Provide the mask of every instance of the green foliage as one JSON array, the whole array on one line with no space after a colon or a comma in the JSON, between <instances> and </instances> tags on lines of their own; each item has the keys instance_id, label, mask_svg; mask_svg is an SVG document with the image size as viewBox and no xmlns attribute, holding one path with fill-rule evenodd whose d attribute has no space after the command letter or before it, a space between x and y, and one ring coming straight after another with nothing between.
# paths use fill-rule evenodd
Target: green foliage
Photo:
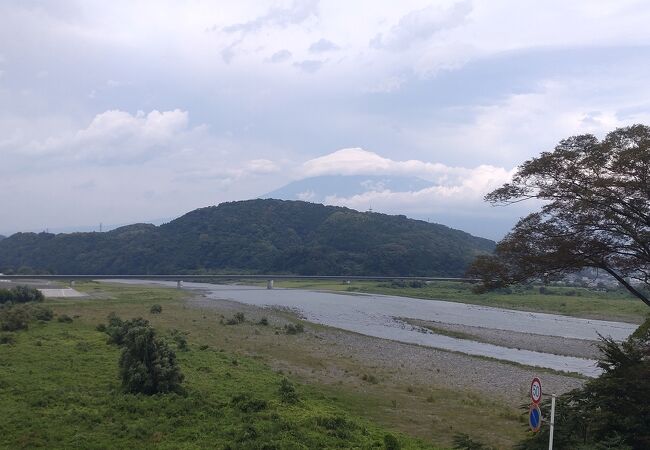
<instances>
[{"instance_id":1,"label":"green foliage","mask_svg":"<svg viewBox=\"0 0 650 450\"><path fill-rule=\"evenodd\" d=\"M151 314L158 314L162 313L162 306L158 304L155 304L151 306L150 311Z\"/></svg>"},{"instance_id":2,"label":"green foliage","mask_svg":"<svg viewBox=\"0 0 650 450\"><path fill-rule=\"evenodd\" d=\"M236 325L241 324L245 322L245 316L243 312L237 312L234 316L226 321L227 326L228 325Z\"/></svg>"},{"instance_id":3,"label":"green foliage","mask_svg":"<svg viewBox=\"0 0 650 450\"><path fill-rule=\"evenodd\" d=\"M454 449L459 450L494 450L493 447L490 447L476 440L472 439L469 435L462 433L455 435L453 439Z\"/></svg>"},{"instance_id":4,"label":"green foliage","mask_svg":"<svg viewBox=\"0 0 650 450\"><path fill-rule=\"evenodd\" d=\"M263 317L259 320L258 324L264 326L268 326L269 324L267 317Z\"/></svg>"},{"instance_id":5,"label":"green foliage","mask_svg":"<svg viewBox=\"0 0 650 450\"><path fill-rule=\"evenodd\" d=\"M15 338L13 334L9 333L2 333L4 334L0 334L0 345L11 345L15 343Z\"/></svg>"},{"instance_id":6,"label":"green foliage","mask_svg":"<svg viewBox=\"0 0 650 450\"><path fill-rule=\"evenodd\" d=\"M145 327L149 326L149 322L142 318L136 318L124 321L114 313L108 315L108 324L104 328L109 337L107 343L121 346L124 344L126 335L131 328L136 327Z\"/></svg>"},{"instance_id":7,"label":"green foliage","mask_svg":"<svg viewBox=\"0 0 650 450\"><path fill-rule=\"evenodd\" d=\"M19 285L9 289L0 289L0 304L9 302L16 303L38 302L42 302L44 299L42 292L29 286Z\"/></svg>"},{"instance_id":8,"label":"green foliage","mask_svg":"<svg viewBox=\"0 0 650 450\"><path fill-rule=\"evenodd\" d=\"M73 321L73 319L69 316L65 314L61 314L63 315L58 316L57 321L63 323L72 323Z\"/></svg>"},{"instance_id":9,"label":"green foliage","mask_svg":"<svg viewBox=\"0 0 650 450\"><path fill-rule=\"evenodd\" d=\"M612 131L602 141L592 135L573 136L560 142L552 152L545 152L521 165L511 181L487 195L485 199L495 204L510 204L529 199L542 200L543 208L520 220L504 239L497 244L494 255L480 255L469 269L468 275L483 280L480 289L493 289L536 278L556 279L586 268L601 269L650 307L650 297L647 292L650 288L650 253L647 248L650 237L650 181L648 174L650 163L650 126L634 125Z\"/></svg>"},{"instance_id":10,"label":"green foliage","mask_svg":"<svg viewBox=\"0 0 650 450\"><path fill-rule=\"evenodd\" d=\"M620 345L609 338L602 338L600 347L602 354L598 363L603 372L601 376L588 382L582 387L557 398L555 442L558 449L590 448L632 449L639 450L650 448L650 428L647 421L650 416L650 346L650 328L647 324L640 328L641 332L634 335ZM521 443L520 449L543 449L548 441L548 428L544 427L541 432ZM549 411L549 403L547 399L542 405L543 410Z\"/></svg>"},{"instance_id":11,"label":"green foliage","mask_svg":"<svg viewBox=\"0 0 650 450\"><path fill-rule=\"evenodd\" d=\"M124 391L132 393L140 393L148 395L172 392L182 393L181 384L184 378L179 368L175 354L164 341L157 337L154 329L147 324L141 324L129 326L122 340L123 349L119 362L120 374Z\"/></svg>"},{"instance_id":12,"label":"green foliage","mask_svg":"<svg viewBox=\"0 0 650 450\"><path fill-rule=\"evenodd\" d=\"M387 430L352 415L338 402L333 401L314 388L301 389L301 400L290 408L278 401L278 387L282 378L259 361L242 357L237 368L230 365L233 355L216 351L188 352L178 355L186 375L184 395L124 395L115 374L115 362L121 352L118 347L104 344L104 338L83 316L70 325L53 322L22 332L13 345L0 345L0 448L178 448L289 449L380 448ZM431 445L406 436L399 436L405 449L432 449ZM327 423L316 419L323 417L338 417L343 420ZM334 432L338 425L347 432ZM249 394L233 401L242 392ZM89 345L91 351L83 351Z\"/></svg>"},{"instance_id":13,"label":"green foliage","mask_svg":"<svg viewBox=\"0 0 650 450\"><path fill-rule=\"evenodd\" d=\"M37 320L44 321L49 321L53 319L54 315L52 309L41 305L33 305L30 309L30 313L33 318Z\"/></svg>"},{"instance_id":14,"label":"green foliage","mask_svg":"<svg viewBox=\"0 0 650 450\"><path fill-rule=\"evenodd\" d=\"M10 306L5 306L0 309L0 331L16 331L23 330L28 328L31 317L29 308L25 305L14 305Z\"/></svg>"},{"instance_id":15,"label":"green foliage","mask_svg":"<svg viewBox=\"0 0 650 450\"><path fill-rule=\"evenodd\" d=\"M390 434L386 434L384 437L383 442L384 440L384 446L386 450L400 450L401 446L398 440L394 435Z\"/></svg>"},{"instance_id":16,"label":"green foliage","mask_svg":"<svg viewBox=\"0 0 650 450\"><path fill-rule=\"evenodd\" d=\"M286 334L291 335L295 335L304 332L304 327L301 323L298 323L294 324L287 324L284 326L284 330Z\"/></svg>"},{"instance_id":17,"label":"green foliage","mask_svg":"<svg viewBox=\"0 0 650 450\"><path fill-rule=\"evenodd\" d=\"M296 404L299 400L298 395L293 385L287 378L283 378L280 383L278 391L280 398L282 402L290 404Z\"/></svg>"},{"instance_id":18,"label":"green foliage","mask_svg":"<svg viewBox=\"0 0 650 450\"><path fill-rule=\"evenodd\" d=\"M226 203L211 207L198 209L159 227L137 224L102 233L48 234L18 233L0 242L0 268L18 268L26 264L39 272L96 274L199 273L243 271L257 273L282 273L336 275L439 276L461 276L476 254L492 252L494 242L443 226L397 216L360 212L345 208L294 201L272 200L268 199Z\"/></svg>"}]
</instances>

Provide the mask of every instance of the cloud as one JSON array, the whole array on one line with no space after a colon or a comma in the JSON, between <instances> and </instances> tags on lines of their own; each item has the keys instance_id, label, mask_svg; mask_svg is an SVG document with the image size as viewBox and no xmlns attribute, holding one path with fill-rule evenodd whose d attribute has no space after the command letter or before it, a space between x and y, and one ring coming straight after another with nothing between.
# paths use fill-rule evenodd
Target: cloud
<instances>
[{"instance_id":1,"label":"cloud","mask_svg":"<svg viewBox=\"0 0 650 450\"><path fill-rule=\"evenodd\" d=\"M311 44L309 48L309 52L314 53L321 53L333 51L340 49L340 47L327 39L321 38L320 40L315 42Z\"/></svg>"},{"instance_id":2,"label":"cloud","mask_svg":"<svg viewBox=\"0 0 650 450\"><path fill-rule=\"evenodd\" d=\"M286 8L276 7L270 9L267 13L252 20L222 28L227 33L233 33L237 32L248 33L257 31L265 27L277 27L284 28L288 26L302 23L311 17L318 15L318 6L319 0L295 0L290 7Z\"/></svg>"},{"instance_id":3,"label":"cloud","mask_svg":"<svg viewBox=\"0 0 650 450\"><path fill-rule=\"evenodd\" d=\"M175 149L182 148L188 136L201 128L189 129L187 112L176 109L162 112L154 110L146 114L140 111L133 115L127 112L118 110L109 110L95 116L87 127L75 131L49 136L41 140L27 140L14 147L14 151L25 154L43 157L61 158L100 163L122 163L155 158Z\"/></svg>"},{"instance_id":4,"label":"cloud","mask_svg":"<svg viewBox=\"0 0 650 450\"><path fill-rule=\"evenodd\" d=\"M484 195L509 181L514 173L514 169L485 165L473 167L454 167L443 164L416 160L396 161L359 148L340 150L324 156L306 161L296 172L305 178L326 175L381 175L390 180L390 176L412 177L429 181L430 185L421 189L396 191L386 187L387 183L367 181L362 183L365 192L348 196L331 194L337 190L316 193L305 190L304 200L321 199L327 204L350 207L359 210L365 210L371 207L374 211L395 214L403 214L418 218L427 218L480 235L498 238L519 218L538 205L530 203L503 210L497 211L483 201Z\"/></svg>"},{"instance_id":5,"label":"cloud","mask_svg":"<svg viewBox=\"0 0 650 450\"><path fill-rule=\"evenodd\" d=\"M371 41L371 45L376 48L397 51L406 49L418 41L425 41L442 31L458 27L466 21L473 8L471 0L464 0L453 4L449 9L442 9L432 5L422 9L410 12L402 17L397 24L388 31L385 35L381 33L375 36Z\"/></svg>"},{"instance_id":6,"label":"cloud","mask_svg":"<svg viewBox=\"0 0 650 450\"><path fill-rule=\"evenodd\" d=\"M284 62L290 59L292 55L292 53L288 50L287 49L283 49L276 52L270 57L270 62L275 63L279 63Z\"/></svg>"},{"instance_id":7,"label":"cloud","mask_svg":"<svg viewBox=\"0 0 650 450\"><path fill-rule=\"evenodd\" d=\"M246 169L247 172L255 174L267 174L276 172L280 169L277 164L267 159L255 159L257 160L252 160L247 164Z\"/></svg>"},{"instance_id":8,"label":"cloud","mask_svg":"<svg viewBox=\"0 0 650 450\"><path fill-rule=\"evenodd\" d=\"M381 156L375 153L358 148L349 148L340 150L324 156L306 161L300 168L299 172L304 177L311 177L325 175L394 175L420 177L431 182L431 187L408 195L412 196L433 195L444 197L452 197L467 196L481 198L489 190L501 185L509 180L513 174L513 170L489 165L482 165L472 168L447 166L446 164L426 162L418 160L396 161ZM388 191L379 183L366 186L369 192L362 195L370 195L384 197L396 195ZM345 201L353 201L357 196Z\"/></svg>"},{"instance_id":9,"label":"cloud","mask_svg":"<svg viewBox=\"0 0 650 450\"><path fill-rule=\"evenodd\" d=\"M314 73L318 71L323 65L323 61L317 60L306 60L297 62L292 65L308 73Z\"/></svg>"}]
</instances>

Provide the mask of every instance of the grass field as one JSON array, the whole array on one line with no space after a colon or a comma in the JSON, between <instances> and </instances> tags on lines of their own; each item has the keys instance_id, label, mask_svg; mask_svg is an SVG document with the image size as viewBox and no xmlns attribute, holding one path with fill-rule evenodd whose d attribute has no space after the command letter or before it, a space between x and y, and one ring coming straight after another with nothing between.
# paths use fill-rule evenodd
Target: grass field
<instances>
[{"instance_id":1,"label":"grass field","mask_svg":"<svg viewBox=\"0 0 650 450\"><path fill-rule=\"evenodd\" d=\"M467 433L505 449L523 437L522 415L514 408L470 392L395 383L361 381L360 374L369 373L383 381L382 371L357 366L353 360L330 361L318 354L316 338L307 335L287 336L277 320L296 321L292 316L271 318L269 326L262 326L248 316L244 325L223 326L224 313L189 306L181 298L188 293L172 289L80 283L76 287L91 294L88 298L45 301L58 314L73 316L73 323L33 323L28 330L14 333L14 345L0 345L0 447L7 448L228 448L361 448L384 448L384 436L389 433L397 437L404 448L448 448L455 433ZM118 348L106 344L106 335L95 330L96 325L105 321L109 311L126 318L142 316L150 320L161 335L168 336L173 328L186 335L190 351L177 351L188 395L143 396L122 394L117 375ZM284 405L278 398L279 381L286 375L297 387L301 400L297 405ZM335 365L354 375L354 382L325 380L320 375ZM265 406L255 413L232 399L241 394ZM163 306L163 314L151 315L148 310L154 302Z\"/></svg>"},{"instance_id":2,"label":"grass field","mask_svg":"<svg viewBox=\"0 0 650 450\"><path fill-rule=\"evenodd\" d=\"M106 344L106 335L95 330L94 324L104 315L106 306L126 316L136 312L144 316L148 302L155 301L167 309L178 300L178 294L172 290L147 289L134 292L114 299L72 303L68 301L47 302L57 310L76 317L72 323L49 322L32 324L29 330L14 333L15 344L0 346L1 363L0 368L0 444L5 448L45 447L50 448L267 448L333 448L337 447L382 448L387 431L351 413L339 402L310 387L297 387L301 401L297 405L284 404L279 400L278 387L282 377L258 361L205 345L201 347L190 338L189 351L177 351L186 382L187 395L172 394L152 396L128 395L121 392L117 375L118 348ZM434 448L411 438L394 433L407 448Z\"/></svg>"},{"instance_id":3,"label":"grass field","mask_svg":"<svg viewBox=\"0 0 650 450\"><path fill-rule=\"evenodd\" d=\"M352 292L359 292L451 301L521 310L554 313L579 317L625 321L633 323L642 323L648 315L648 307L622 289L603 291L577 287L545 287L545 293L540 293L539 286L529 288L519 287L513 288L511 293L492 292L483 294L472 293L472 284L457 282L433 282L421 287L396 287L387 282L353 281L349 284L333 281L279 281L274 282L277 287L330 290Z\"/></svg>"}]
</instances>

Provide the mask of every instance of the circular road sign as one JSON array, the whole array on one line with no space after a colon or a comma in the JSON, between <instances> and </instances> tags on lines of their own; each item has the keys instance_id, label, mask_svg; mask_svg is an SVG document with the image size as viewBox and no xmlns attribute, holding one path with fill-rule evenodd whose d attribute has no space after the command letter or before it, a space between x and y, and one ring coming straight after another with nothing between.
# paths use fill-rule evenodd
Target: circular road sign
<instances>
[{"instance_id":1,"label":"circular road sign","mask_svg":"<svg viewBox=\"0 0 650 450\"><path fill-rule=\"evenodd\" d=\"M529 411L529 423L532 431L537 432L540 430L542 421L541 410L537 404L531 404Z\"/></svg>"},{"instance_id":2,"label":"circular road sign","mask_svg":"<svg viewBox=\"0 0 650 450\"><path fill-rule=\"evenodd\" d=\"M530 393L531 399L534 404L539 404L540 401L542 396L542 387L540 379L538 377L534 377L531 383Z\"/></svg>"}]
</instances>

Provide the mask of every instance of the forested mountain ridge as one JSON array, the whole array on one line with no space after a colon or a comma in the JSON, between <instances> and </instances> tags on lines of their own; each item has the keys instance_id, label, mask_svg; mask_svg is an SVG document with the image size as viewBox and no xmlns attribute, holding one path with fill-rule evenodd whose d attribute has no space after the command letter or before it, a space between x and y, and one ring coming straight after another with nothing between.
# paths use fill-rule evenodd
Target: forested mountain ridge
<instances>
[{"instance_id":1,"label":"forested mountain ridge","mask_svg":"<svg viewBox=\"0 0 650 450\"><path fill-rule=\"evenodd\" d=\"M62 274L130 274L232 272L322 275L461 276L476 254L493 251L494 242L443 226L397 216L356 211L346 208L296 201L267 199L224 203L192 211L164 225L134 224L103 233L72 233L68 234L32 233L16 233L0 242L0 271L8 272L28 268L35 271Z\"/></svg>"}]
</instances>

